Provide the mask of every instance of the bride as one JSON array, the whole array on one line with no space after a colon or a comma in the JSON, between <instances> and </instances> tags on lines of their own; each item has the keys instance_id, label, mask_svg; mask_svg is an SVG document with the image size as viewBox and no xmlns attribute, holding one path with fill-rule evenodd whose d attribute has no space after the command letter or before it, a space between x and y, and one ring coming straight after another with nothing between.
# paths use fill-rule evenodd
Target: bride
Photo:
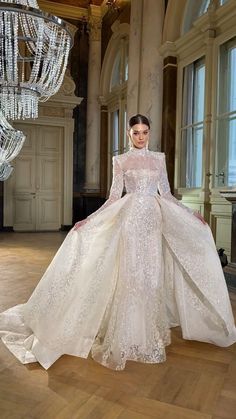
<instances>
[{"instance_id":1,"label":"bride","mask_svg":"<svg viewBox=\"0 0 236 419\"><path fill-rule=\"evenodd\" d=\"M9 309L0 315L0 333L3 342L22 363L38 362L47 370L63 353L86 358L90 352L93 358L104 366L117 370L124 369L127 360L154 363L165 362L165 347L170 344L170 328L181 325L183 339L191 339L215 344L221 346L228 346L236 342L236 331L229 298L223 273L210 229L200 214L189 209L171 195L168 181L164 153L149 151L148 146L150 124L145 116L139 114L132 117L129 122L130 151L113 157L113 179L109 198L103 206L84 220L77 223L70 232L27 302ZM126 194L121 197L125 185Z\"/></svg>"}]
</instances>

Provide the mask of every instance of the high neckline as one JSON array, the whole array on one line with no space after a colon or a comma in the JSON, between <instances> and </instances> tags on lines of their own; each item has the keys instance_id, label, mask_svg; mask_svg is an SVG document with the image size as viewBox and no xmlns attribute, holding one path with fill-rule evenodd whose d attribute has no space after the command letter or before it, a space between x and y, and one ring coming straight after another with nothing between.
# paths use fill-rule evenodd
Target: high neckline
<instances>
[{"instance_id":1,"label":"high neckline","mask_svg":"<svg viewBox=\"0 0 236 419\"><path fill-rule=\"evenodd\" d=\"M145 155L149 151L146 147L140 148L131 147L129 151L132 153L140 155Z\"/></svg>"}]
</instances>

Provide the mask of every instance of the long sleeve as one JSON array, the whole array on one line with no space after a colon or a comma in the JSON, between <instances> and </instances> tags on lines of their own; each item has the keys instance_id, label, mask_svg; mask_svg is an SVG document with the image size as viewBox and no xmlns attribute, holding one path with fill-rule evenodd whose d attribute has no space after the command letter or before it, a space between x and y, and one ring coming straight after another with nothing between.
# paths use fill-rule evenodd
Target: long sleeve
<instances>
[{"instance_id":1,"label":"long sleeve","mask_svg":"<svg viewBox=\"0 0 236 419\"><path fill-rule=\"evenodd\" d=\"M113 156L112 160L113 166L112 184L110 190L109 196L105 203L96 211L94 212L85 219L89 220L114 202L120 198L121 198L124 186L124 182L123 171L118 160L117 156Z\"/></svg>"},{"instance_id":2,"label":"long sleeve","mask_svg":"<svg viewBox=\"0 0 236 419\"><path fill-rule=\"evenodd\" d=\"M166 163L165 155L164 152L160 158L160 165L161 165L160 169L158 185L158 189L161 196L167 199L172 201L184 209L193 214L195 211L191 209L186 206L180 201L177 199L171 194L170 187L167 174Z\"/></svg>"}]
</instances>

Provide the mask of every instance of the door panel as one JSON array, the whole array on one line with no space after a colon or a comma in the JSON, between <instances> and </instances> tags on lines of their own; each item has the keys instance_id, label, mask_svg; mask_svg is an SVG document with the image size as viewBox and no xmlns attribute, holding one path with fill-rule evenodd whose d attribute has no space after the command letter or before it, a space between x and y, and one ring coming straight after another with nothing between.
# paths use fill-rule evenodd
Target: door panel
<instances>
[{"instance_id":1,"label":"door panel","mask_svg":"<svg viewBox=\"0 0 236 419\"><path fill-rule=\"evenodd\" d=\"M26 193L35 192L35 157L36 156L32 155L27 156L21 155L15 160L15 192L16 196L19 193L25 192Z\"/></svg>"},{"instance_id":2,"label":"door panel","mask_svg":"<svg viewBox=\"0 0 236 419\"><path fill-rule=\"evenodd\" d=\"M40 194L37 198L37 213L36 230L40 231L41 230L56 230L60 227L61 211L61 203L60 194L58 197L54 196L51 199L50 196L40 196Z\"/></svg>"},{"instance_id":3,"label":"door panel","mask_svg":"<svg viewBox=\"0 0 236 419\"><path fill-rule=\"evenodd\" d=\"M38 159L39 170L38 174L39 182L38 188L42 192L49 192L53 193L60 192L61 188L61 171L60 162L59 162L57 157L49 157L39 156Z\"/></svg>"},{"instance_id":4,"label":"door panel","mask_svg":"<svg viewBox=\"0 0 236 419\"><path fill-rule=\"evenodd\" d=\"M21 123L14 123L14 127L19 130L23 131L26 136L25 142L24 143L23 148L17 158L21 156L23 152L24 155L28 154L33 155L35 154L36 146L36 142L35 138L37 133L36 127L32 125L29 125Z\"/></svg>"},{"instance_id":5,"label":"door panel","mask_svg":"<svg viewBox=\"0 0 236 419\"><path fill-rule=\"evenodd\" d=\"M13 224L17 226L17 230L20 231L34 231L36 226L35 219L35 196L33 193L32 195L28 194L18 194L15 196L14 209L14 216L15 224Z\"/></svg>"},{"instance_id":6,"label":"door panel","mask_svg":"<svg viewBox=\"0 0 236 419\"><path fill-rule=\"evenodd\" d=\"M63 129L59 127L42 127L39 134L40 139L38 143L38 152L39 154L43 154L50 155L51 152L54 156L55 154L56 153L61 154L61 141L62 137Z\"/></svg>"}]
</instances>

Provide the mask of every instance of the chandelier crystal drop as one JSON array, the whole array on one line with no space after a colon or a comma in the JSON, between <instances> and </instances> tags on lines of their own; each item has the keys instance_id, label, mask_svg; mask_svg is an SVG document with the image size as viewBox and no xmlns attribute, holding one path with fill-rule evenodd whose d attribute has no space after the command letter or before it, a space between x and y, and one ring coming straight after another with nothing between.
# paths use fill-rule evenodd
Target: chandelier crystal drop
<instances>
[{"instance_id":1,"label":"chandelier crystal drop","mask_svg":"<svg viewBox=\"0 0 236 419\"><path fill-rule=\"evenodd\" d=\"M0 110L7 119L13 119L38 118L38 105L39 101L45 101L59 90L63 80L68 59L69 51L72 45L72 37L64 21L52 15L45 13L40 10L36 0L11 0L7 1L0 1L0 48L1 52L0 63Z\"/></svg>"},{"instance_id":2,"label":"chandelier crystal drop","mask_svg":"<svg viewBox=\"0 0 236 419\"><path fill-rule=\"evenodd\" d=\"M4 181L8 179L11 174L13 170L13 168L9 163L5 162L6 163L0 163L0 181Z\"/></svg>"},{"instance_id":3,"label":"chandelier crystal drop","mask_svg":"<svg viewBox=\"0 0 236 419\"><path fill-rule=\"evenodd\" d=\"M8 123L0 111L0 166L4 163L8 163L16 157L19 153L24 143L26 136L20 131L15 129Z\"/></svg>"}]
</instances>

